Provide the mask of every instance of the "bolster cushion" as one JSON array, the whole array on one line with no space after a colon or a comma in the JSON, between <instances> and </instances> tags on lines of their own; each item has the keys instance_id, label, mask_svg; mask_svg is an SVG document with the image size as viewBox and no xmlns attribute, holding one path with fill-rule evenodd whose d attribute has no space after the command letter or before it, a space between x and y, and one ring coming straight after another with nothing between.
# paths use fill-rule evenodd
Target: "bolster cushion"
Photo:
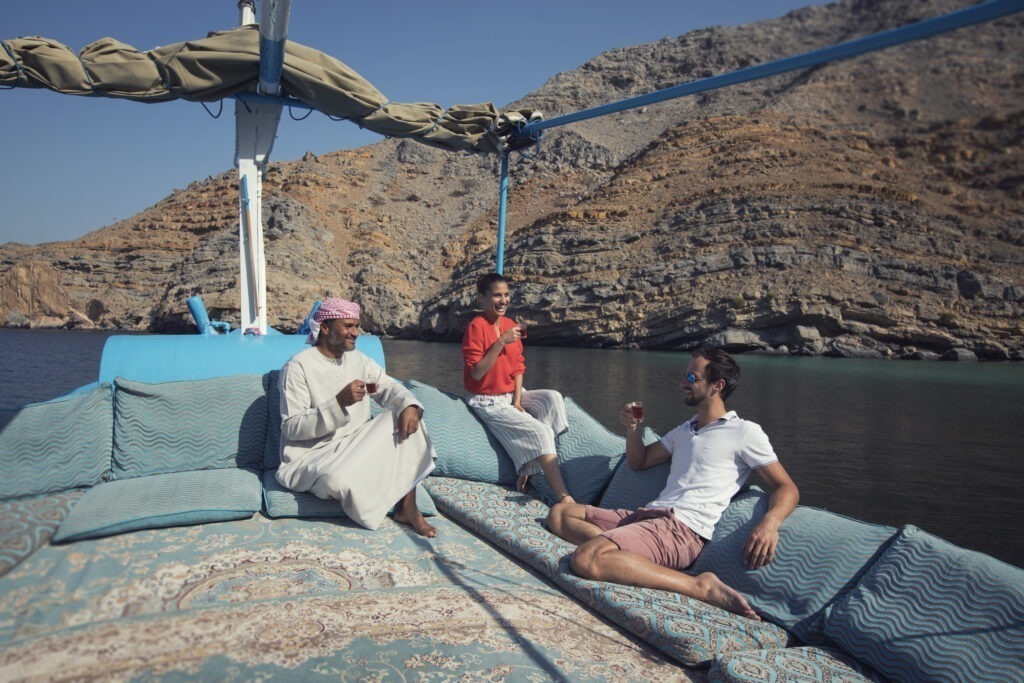
<instances>
[{"instance_id":1,"label":"bolster cushion","mask_svg":"<svg viewBox=\"0 0 1024 683\"><path fill-rule=\"evenodd\" d=\"M1024 651L1024 571L978 552L966 550L908 524L852 591L826 611L825 634L857 659L866 662L893 681L1024 681L1021 656Z\"/></svg>"},{"instance_id":2,"label":"bolster cushion","mask_svg":"<svg viewBox=\"0 0 1024 683\"><path fill-rule=\"evenodd\" d=\"M670 463L665 463L648 469L637 471L633 470L623 457L619 463L599 501L599 506L608 509L637 509L656 499L665 487L670 469ZM643 443L648 446L661 438L652 430L646 427L643 437Z\"/></svg>"},{"instance_id":3,"label":"bolster cushion","mask_svg":"<svg viewBox=\"0 0 1024 683\"><path fill-rule=\"evenodd\" d=\"M768 509L769 495L755 486L735 496L716 526L712 540L704 549L688 573L714 572L727 584L744 594L759 614L791 631L806 644L824 643L822 631L825 608L851 590L896 533L895 527L870 524L811 507L798 506L779 527L779 540L774 561L756 570L749 569L744 561L743 549L753 529Z\"/></svg>"},{"instance_id":4,"label":"bolster cushion","mask_svg":"<svg viewBox=\"0 0 1024 683\"><path fill-rule=\"evenodd\" d=\"M513 484L517 478L513 462L499 442L492 436L462 398L415 380L408 380L407 385L424 409L423 421L438 457L432 475L501 484Z\"/></svg>"},{"instance_id":5,"label":"bolster cushion","mask_svg":"<svg viewBox=\"0 0 1024 683\"><path fill-rule=\"evenodd\" d=\"M568 429L556 437L556 447L559 466L569 492L577 503L593 505L607 484L625 452L625 438L610 431L584 410L570 397L564 398ZM550 504L554 503L554 493L542 473L531 478L531 483L543 499Z\"/></svg>"}]
</instances>

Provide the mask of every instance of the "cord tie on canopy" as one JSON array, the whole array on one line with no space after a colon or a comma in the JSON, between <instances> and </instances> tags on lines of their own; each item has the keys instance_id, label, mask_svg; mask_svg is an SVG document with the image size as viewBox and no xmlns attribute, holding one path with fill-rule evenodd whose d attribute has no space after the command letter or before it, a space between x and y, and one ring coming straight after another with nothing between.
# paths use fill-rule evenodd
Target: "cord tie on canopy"
<instances>
[{"instance_id":1,"label":"cord tie on canopy","mask_svg":"<svg viewBox=\"0 0 1024 683\"><path fill-rule=\"evenodd\" d=\"M7 54L11 59L18 73L19 80L25 80L26 82L29 80L26 76L23 68L8 45L7 46L7 41L0 41L0 45L2 45ZM11 85L5 89L13 89L17 85Z\"/></svg>"}]
</instances>

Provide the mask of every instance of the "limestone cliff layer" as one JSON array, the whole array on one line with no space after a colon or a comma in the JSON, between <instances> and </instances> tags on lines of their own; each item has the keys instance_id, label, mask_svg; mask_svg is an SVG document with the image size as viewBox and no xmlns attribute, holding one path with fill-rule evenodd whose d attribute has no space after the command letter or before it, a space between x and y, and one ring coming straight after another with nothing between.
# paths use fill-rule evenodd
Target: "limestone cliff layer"
<instances>
[{"instance_id":1,"label":"limestone cliff layer","mask_svg":"<svg viewBox=\"0 0 1024 683\"><path fill-rule=\"evenodd\" d=\"M539 343L686 349L704 343L791 353L868 356L1021 358L1024 353L1024 66L1024 19L1018 16L859 58L548 131L532 159L514 159L505 270L516 282L515 314L532 322L531 337ZM366 328L380 335L457 340L471 305L474 278L494 267L497 159L451 155L407 141L386 140L364 148L270 164L264 190L270 322L281 330L295 329L315 299L331 293L360 299L367 310ZM238 322L236 181L232 171L180 189L145 212L68 243L0 246L0 321L10 325L184 331L192 326L184 300L201 293L213 318ZM715 27L601 55L509 106L534 107L555 115L820 47L962 7L962 0L857 0L801 10L779 19L733 28Z\"/></svg>"}]
</instances>

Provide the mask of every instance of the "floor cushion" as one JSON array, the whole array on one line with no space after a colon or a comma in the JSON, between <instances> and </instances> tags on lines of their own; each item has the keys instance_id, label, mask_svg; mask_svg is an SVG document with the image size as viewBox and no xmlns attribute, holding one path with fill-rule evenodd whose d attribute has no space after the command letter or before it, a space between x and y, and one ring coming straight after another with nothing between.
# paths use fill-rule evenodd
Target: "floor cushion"
<instances>
[{"instance_id":1,"label":"floor cushion","mask_svg":"<svg viewBox=\"0 0 1024 683\"><path fill-rule=\"evenodd\" d=\"M861 683L878 682L882 680L868 668L838 650L818 647L794 647L787 648L752 650L726 653L715 659L708 671L707 683L750 683L755 682L788 683Z\"/></svg>"},{"instance_id":2,"label":"floor cushion","mask_svg":"<svg viewBox=\"0 0 1024 683\"><path fill-rule=\"evenodd\" d=\"M299 517L312 518L345 518L346 514L338 501L323 499L309 492L296 492L281 486L276 477L276 470L266 470L262 474L264 508L268 517L273 518ZM437 510L431 497L421 486L417 486L416 491L417 506L423 516L437 516Z\"/></svg>"},{"instance_id":3,"label":"floor cushion","mask_svg":"<svg viewBox=\"0 0 1024 683\"><path fill-rule=\"evenodd\" d=\"M753 529L768 509L769 495L755 486L735 496L716 526L712 540L706 546L688 573L714 572L727 584L743 593L761 616L788 629L806 644L823 644L823 618L826 607L852 589L871 563L879 556L896 533L893 527L870 524L811 507L799 506L788 516L779 529L779 540L774 561L756 570L749 569L744 561L743 549Z\"/></svg>"},{"instance_id":4,"label":"floor cushion","mask_svg":"<svg viewBox=\"0 0 1024 683\"><path fill-rule=\"evenodd\" d=\"M583 579L575 575L568 564L574 546L550 533L544 526L548 508L543 502L529 495L496 485L431 476L425 483L443 513L532 567L581 602L687 666L707 666L715 656L727 651L787 646L791 639L783 629L771 623L746 619L693 599L674 593Z\"/></svg>"},{"instance_id":5,"label":"floor cushion","mask_svg":"<svg viewBox=\"0 0 1024 683\"><path fill-rule=\"evenodd\" d=\"M80 498L60 525L53 539L55 543L102 537L137 530L206 523L248 518L261 509L261 484L259 475L255 470L235 469L216 469L156 475L106 482L90 489Z\"/></svg>"},{"instance_id":6,"label":"floor cushion","mask_svg":"<svg viewBox=\"0 0 1024 683\"><path fill-rule=\"evenodd\" d=\"M84 493L83 489L72 490L0 501L0 576L4 575L39 548L49 542L57 528L75 503Z\"/></svg>"}]
</instances>

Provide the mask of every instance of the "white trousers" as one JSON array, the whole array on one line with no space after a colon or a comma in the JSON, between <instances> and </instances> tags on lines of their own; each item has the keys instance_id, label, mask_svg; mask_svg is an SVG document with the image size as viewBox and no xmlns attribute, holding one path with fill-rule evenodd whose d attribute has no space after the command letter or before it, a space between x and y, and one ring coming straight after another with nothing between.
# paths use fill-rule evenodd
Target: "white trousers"
<instances>
[{"instance_id":1,"label":"white trousers","mask_svg":"<svg viewBox=\"0 0 1024 683\"><path fill-rule=\"evenodd\" d=\"M542 455L556 454L555 437L568 428L563 397L559 392L552 390L523 390L521 402L525 412L521 412L512 405L512 393L499 395L469 395L468 404L502 445L513 461L518 475L531 475L541 473L541 468L537 458Z\"/></svg>"}]
</instances>

